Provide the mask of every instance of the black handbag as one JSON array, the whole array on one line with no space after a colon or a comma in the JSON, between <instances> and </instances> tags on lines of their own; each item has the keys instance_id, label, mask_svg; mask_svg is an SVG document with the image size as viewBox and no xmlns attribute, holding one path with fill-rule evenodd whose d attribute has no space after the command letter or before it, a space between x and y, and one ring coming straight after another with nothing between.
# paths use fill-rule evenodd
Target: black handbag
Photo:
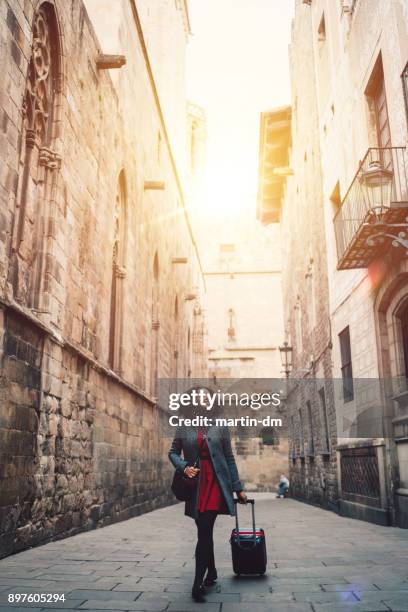
<instances>
[{"instance_id":1,"label":"black handbag","mask_svg":"<svg viewBox=\"0 0 408 612\"><path fill-rule=\"evenodd\" d=\"M198 484L198 475L194 478L190 478L185 475L181 470L176 470L174 474L173 479L171 486L171 489L176 498L180 501L188 501L194 498ZM193 467L197 467L198 461L198 456L193 466Z\"/></svg>"}]
</instances>

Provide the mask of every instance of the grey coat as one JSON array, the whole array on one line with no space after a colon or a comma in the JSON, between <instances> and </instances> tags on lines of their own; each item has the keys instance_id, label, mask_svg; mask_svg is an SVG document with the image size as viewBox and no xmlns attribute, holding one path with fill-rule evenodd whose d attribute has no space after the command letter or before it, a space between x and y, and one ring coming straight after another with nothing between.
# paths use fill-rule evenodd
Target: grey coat
<instances>
[{"instance_id":1,"label":"grey coat","mask_svg":"<svg viewBox=\"0 0 408 612\"><path fill-rule=\"evenodd\" d=\"M235 516L235 505L233 499L233 493L243 490L239 477L237 468L231 445L230 433L228 427L219 427L214 426L207 429L207 442L214 469L229 511L230 516ZM187 465L193 465L198 456L197 433L196 429L191 427L179 426L176 431L169 453L169 459L177 470L183 471ZM194 499L185 503L185 514L193 518L197 517L198 486L197 493Z\"/></svg>"}]
</instances>

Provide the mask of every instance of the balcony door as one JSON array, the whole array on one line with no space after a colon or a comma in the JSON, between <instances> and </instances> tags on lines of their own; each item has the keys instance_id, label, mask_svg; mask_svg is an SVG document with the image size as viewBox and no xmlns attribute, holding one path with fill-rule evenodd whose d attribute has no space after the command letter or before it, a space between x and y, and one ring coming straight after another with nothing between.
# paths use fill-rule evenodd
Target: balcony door
<instances>
[{"instance_id":1,"label":"balcony door","mask_svg":"<svg viewBox=\"0 0 408 612\"><path fill-rule=\"evenodd\" d=\"M391 138L388 113L387 106L384 79L383 73L381 71L381 78L378 83L378 87L374 97L378 144L382 148L387 148L391 147Z\"/></svg>"},{"instance_id":2,"label":"balcony door","mask_svg":"<svg viewBox=\"0 0 408 612\"><path fill-rule=\"evenodd\" d=\"M366 94L370 110L371 122L371 126L374 136L375 146L382 149L391 147L391 136L388 112L386 96L382 58L380 54L377 60L365 92ZM390 168L392 165L392 160L391 153L382 153L380 160L385 168Z\"/></svg>"},{"instance_id":3,"label":"balcony door","mask_svg":"<svg viewBox=\"0 0 408 612\"><path fill-rule=\"evenodd\" d=\"M400 337L401 339L402 350L404 361L403 365L404 373L408 381L408 303L406 303L402 311L401 310L398 317L400 321L401 329L400 327L401 333Z\"/></svg>"}]
</instances>

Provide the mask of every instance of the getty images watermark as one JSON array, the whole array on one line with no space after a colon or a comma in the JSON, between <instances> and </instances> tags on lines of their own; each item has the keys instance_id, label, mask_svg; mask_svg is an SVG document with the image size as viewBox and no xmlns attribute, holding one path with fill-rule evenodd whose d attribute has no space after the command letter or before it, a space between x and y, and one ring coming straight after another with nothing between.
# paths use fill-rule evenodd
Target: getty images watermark
<instances>
[{"instance_id":1,"label":"getty images watermark","mask_svg":"<svg viewBox=\"0 0 408 612\"><path fill-rule=\"evenodd\" d=\"M219 390L215 392L204 389L194 389L187 392L169 394L169 410L176 411L182 408L199 408L203 411L210 411L216 408L224 407L247 408L256 411L263 408L275 408L281 405L281 394L277 392L249 393L223 392ZM282 420L268 415L260 419L247 415L236 417L213 417L200 413L190 417L172 415L169 419L169 424L174 427L183 425L189 427L209 427L214 425L220 427L224 426L233 427L241 426L246 427L255 427L261 425L265 427L282 427Z\"/></svg>"}]
</instances>

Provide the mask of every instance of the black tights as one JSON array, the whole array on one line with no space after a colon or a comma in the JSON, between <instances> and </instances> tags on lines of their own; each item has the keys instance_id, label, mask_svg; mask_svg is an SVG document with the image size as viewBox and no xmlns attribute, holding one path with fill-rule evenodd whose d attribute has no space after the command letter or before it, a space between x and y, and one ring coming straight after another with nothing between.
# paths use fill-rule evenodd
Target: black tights
<instances>
[{"instance_id":1,"label":"black tights","mask_svg":"<svg viewBox=\"0 0 408 612\"><path fill-rule=\"evenodd\" d=\"M217 516L217 511L207 511L199 514L196 520L198 538L196 548L195 555L196 563L195 578L194 582L195 586L199 586L202 584L207 567L210 573L215 572L213 533L214 524Z\"/></svg>"}]
</instances>

